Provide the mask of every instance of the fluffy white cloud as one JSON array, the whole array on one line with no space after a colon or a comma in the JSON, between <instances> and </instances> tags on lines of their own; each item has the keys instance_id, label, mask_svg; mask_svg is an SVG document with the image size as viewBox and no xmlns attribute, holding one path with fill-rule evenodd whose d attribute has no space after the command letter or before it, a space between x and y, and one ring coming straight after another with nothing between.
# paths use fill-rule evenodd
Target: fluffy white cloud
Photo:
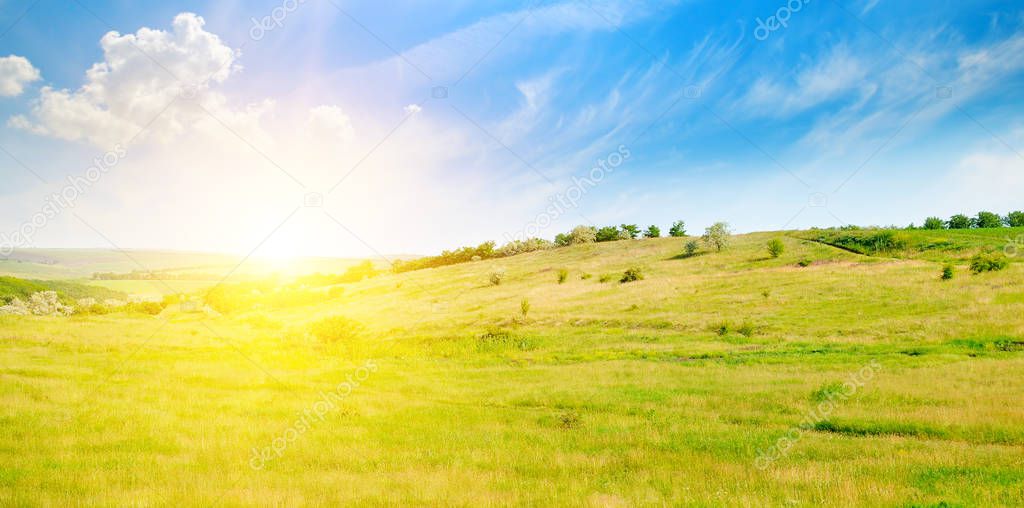
<instances>
[{"instance_id":1,"label":"fluffy white cloud","mask_svg":"<svg viewBox=\"0 0 1024 508\"><path fill-rule=\"evenodd\" d=\"M5 97L11 97L19 95L22 93L26 84L39 80L41 78L39 70L32 65L29 60L23 57L14 55L4 57L0 57L0 96Z\"/></svg>"},{"instance_id":2,"label":"fluffy white cloud","mask_svg":"<svg viewBox=\"0 0 1024 508\"><path fill-rule=\"evenodd\" d=\"M166 131L154 133L160 135L183 130L205 114L189 101L195 101L205 109L217 107L224 102L216 93L210 91L210 86L224 81L240 67L235 62L239 54L222 42L217 35L204 31L204 18L191 13L182 13L175 17L170 32L142 27L134 34L107 33L100 41L105 60L95 64L86 72L84 85L76 91L44 87L32 107L30 117L18 116L11 119L8 124L39 134L70 140L85 140L101 146L127 141L148 126L159 116L166 116L158 126Z\"/></svg>"}]
</instances>

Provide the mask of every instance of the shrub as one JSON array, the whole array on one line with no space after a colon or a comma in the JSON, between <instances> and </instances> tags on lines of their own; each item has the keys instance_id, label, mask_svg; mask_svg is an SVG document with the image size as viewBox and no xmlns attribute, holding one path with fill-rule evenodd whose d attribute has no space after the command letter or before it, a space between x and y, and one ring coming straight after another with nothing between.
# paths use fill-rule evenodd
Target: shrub
<instances>
[{"instance_id":1,"label":"shrub","mask_svg":"<svg viewBox=\"0 0 1024 508\"><path fill-rule=\"evenodd\" d=\"M644 278L642 271L639 267L632 267L624 271L622 278L620 279L620 283L626 283L641 280Z\"/></svg>"},{"instance_id":2,"label":"shrub","mask_svg":"<svg viewBox=\"0 0 1024 508\"><path fill-rule=\"evenodd\" d=\"M669 230L669 235L672 237L682 237L686 236L685 221L675 221Z\"/></svg>"},{"instance_id":3,"label":"shrub","mask_svg":"<svg viewBox=\"0 0 1024 508\"><path fill-rule=\"evenodd\" d=\"M580 276L581 280L587 280L591 278L592 278L592 274L588 273L582 273Z\"/></svg>"},{"instance_id":4,"label":"shrub","mask_svg":"<svg viewBox=\"0 0 1024 508\"><path fill-rule=\"evenodd\" d=\"M580 416L574 410L569 410L560 414L559 417L560 426L564 429L569 430L575 429L580 427L582 423Z\"/></svg>"},{"instance_id":5,"label":"shrub","mask_svg":"<svg viewBox=\"0 0 1024 508\"><path fill-rule=\"evenodd\" d=\"M489 281L492 286L497 286L501 284L505 276L505 272L500 270L499 271L493 272L489 275Z\"/></svg>"},{"instance_id":6,"label":"shrub","mask_svg":"<svg viewBox=\"0 0 1024 508\"><path fill-rule=\"evenodd\" d=\"M772 239L767 243L767 248L769 255L773 258L777 258L785 251L785 247L782 241L778 239Z\"/></svg>"},{"instance_id":7,"label":"shrub","mask_svg":"<svg viewBox=\"0 0 1024 508\"><path fill-rule=\"evenodd\" d=\"M358 337L362 330L362 326L358 323L352 320L342 316L332 316L320 320L314 323L310 327L310 333L320 341L328 343L335 343L344 340L350 340Z\"/></svg>"},{"instance_id":8,"label":"shrub","mask_svg":"<svg viewBox=\"0 0 1024 508\"><path fill-rule=\"evenodd\" d=\"M597 230L596 235L596 242L602 242L615 241L620 239L620 233L619 229L614 226L607 226L601 228Z\"/></svg>"},{"instance_id":9,"label":"shrub","mask_svg":"<svg viewBox=\"0 0 1024 508\"><path fill-rule=\"evenodd\" d=\"M927 217L924 223L923 228L929 230L935 230L944 229L946 224L941 218L935 217Z\"/></svg>"},{"instance_id":10,"label":"shrub","mask_svg":"<svg viewBox=\"0 0 1024 508\"><path fill-rule=\"evenodd\" d=\"M630 239L635 239L639 237L641 231L638 225L634 224L621 224L621 232Z\"/></svg>"},{"instance_id":11,"label":"shrub","mask_svg":"<svg viewBox=\"0 0 1024 508\"><path fill-rule=\"evenodd\" d=\"M661 232L659 228L655 225L650 225L643 235L647 238L657 238L661 236Z\"/></svg>"},{"instance_id":12,"label":"shrub","mask_svg":"<svg viewBox=\"0 0 1024 508\"><path fill-rule=\"evenodd\" d=\"M797 262L797 264L801 267L808 267L812 265L814 261L808 258L804 258Z\"/></svg>"},{"instance_id":13,"label":"shrub","mask_svg":"<svg viewBox=\"0 0 1024 508\"><path fill-rule=\"evenodd\" d=\"M972 257L970 267L972 272L976 274L991 271L998 271L1004 269L1009 265L1008 261L1004 255L995 253L982 253Z\"/></svg>"},{"instance_id":14,"label":"shrub","mask_svg":"<svg viewBox=\"0 0 1024 508\"><path fill-rule=\"evenodd\" d=\"M581 225L574 228L568 235L569 244L574 245L592 243L597 242L596 235L597 231L594 227Z\"/></svg>"},{"instance_id":15,"label":"shrub","mask_svg":"<svg viewBox=\"0 0 1024 508\"><path fill-rule=\"evenodd\" d=\"M687 242L685 246L685 254L687 257L691 257L695 255L699 249L699 244L696 240L692 240Z\"/></svg>"},{"instance_id":16,"label":"shrub","mask_svg":"<svg viewBox=\"0 0 1024 508\"><path fill-rule=\"evenodd\" d=\"M610 282L610 281L614 280L616 276L612 274L604 274L599 277L599 282L604 283Z\"/></svg>"},{"instance_id":17,"label":"shrub","mask_svg":"<svg viewBox=\"0 0 1024 508\"><path fill-rule=\"evenodd\" d=\"M717 335L721 336L725 336L729 334L731 327L729 323L723 321L716 325L714 325L713 329Z\"/></svg>"},{"instance_id":18,"label":"shrub","mask_svg":"<svg viewBox=\"0 0 1024 508\"><path fill-rule=\"evenodd\" d=\"M525 298L520 301L520 309L523 319L527 317L531 307L530 303L528 299Z\"/></svg>"},{"instance_id":19,"label":"shrub","mask_svg":"<svg viewBox=\"0 0 1024 508\"><path fill-rule=\"evenodd\" d=\"M1001 217L994 213L986 211L980 211L972 221L972 226L978 228L998 228L1003 226L1003 221Z\"/></svg>"},{"instance_id":20,"label":"shrub","mask_svg":"<svg viewBox=\"0 0 1024 508\"><path fill-rule=\"evenodd\" d=\"M505 257L552 248L555 244L547 240L539 238L528 238L524 240L513 240L504 245L497 251L500 256ZM479 260L479 256L476 256L477 260Z\"/></svg>"},{"instance_id":21,"label":"shrub","mask_svg":"<svg viewBox=\"0 0 1024 508\"><path fill-rule=\"evenodd\" d=\"M706 229L704 234L702 237L703 241L709 246L720 252L726 248L729 242L731 233L728 224L724 222L717 222Z\"/></svg>"},{"instance_id":22,"label":"shrub","mask_svg":"<svg viewBox=\"0 0 1024 508\"><path fill-rule=\"evenodd\" d=\"M563 268L558 270L557 274L558 282L559 284L563 284L568 278L569 272L567 269Z\"/></svg>"},{"instance_id":23,"label":"shrub","mask_svg":"<svg viewBox=\"0 0 1024 508\"><path fill-rule=\"evenodd\" d=\"M756 332L756 327L752 324L748 322L744 322L737 330L739 333L745 337L752 337Z\"/></svg>"},{"instance_id":24,"label":"shrub","mask_svg":"<svg viewBox=\"0 0 1024 508\"><path fill-rule=\"evenodd\" d=\"M950 229L969 229L972 224L971 218L962 214L958 214L951 217L947 223L947 227Z\"/></svg>"},{"instance_id":25,"label":"shrub","mask_svg":"<svg viewBox=\"0 0 1024 508\"><path fill-rule=\"evenodd\" d=\"M1005 224L1010 227L1024 227L1024 211L1013 211L1006 216L1004 220Z\"/></svg>"},{"instance_id":26,"label":"shrub","mask_svg":"<svg viewBox=\"0 0 1024 508\"><path fill-rule=\"evenodd\" d=\"M946 264L943 268L941 278L943 280L949 280L953 279L954 275L954 267L950 264Z\"/></svg>"}]
</instances>

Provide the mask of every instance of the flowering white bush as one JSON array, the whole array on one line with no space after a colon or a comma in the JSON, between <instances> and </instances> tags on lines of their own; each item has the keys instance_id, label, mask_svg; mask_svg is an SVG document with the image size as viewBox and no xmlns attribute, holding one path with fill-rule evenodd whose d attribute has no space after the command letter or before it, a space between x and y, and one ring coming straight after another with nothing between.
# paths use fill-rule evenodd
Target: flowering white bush
<instances>
[{"instance_id":1,"label":"flowering white bush","mask_svg":"<svg viewBox=\"0 0 1024 508\"><path fill-rule=\"evenodd\" d=\"M29 315L30 313L29 309L25 302L15 297L8 305L0 306L0 315Z\"/></svg>"},{"instance_id":2,"label":"flowering white bush","mask_svg":"<svg viewBox=\"0 0 1024 508\"><path fill-rule=\"evenodd\" d=\"M45 315L43 316L55 315L68 316L74 312L74 308L60 302L58 295L55 291L43 291L31 295L28 305L30 312L34 315Z\"/></svg>"},{"instance_id":3,"label":"flowering white bush","mask_svg":"<svg viewBox=\"0 0 1024 508\"><path fill-rule=\"evenodd\" d=\"M10 304L0 307L0 315L15 315L66 316L71 315L74 311L73 307L66 305L59 300L58 294L54 291L43 291L31 295L27 303L17 298L13 299Z\"/></svg>"}]
</instances>

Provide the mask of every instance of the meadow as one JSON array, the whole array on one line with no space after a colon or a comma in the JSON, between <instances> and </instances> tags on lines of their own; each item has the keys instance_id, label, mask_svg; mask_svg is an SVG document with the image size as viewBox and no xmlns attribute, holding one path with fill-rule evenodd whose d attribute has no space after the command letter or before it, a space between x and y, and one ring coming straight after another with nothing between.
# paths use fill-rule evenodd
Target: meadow
<instances>
[{"instance_id":1,"label":"meadow","mask_svg":"<svg viewBox=\"0 0 1024 508\"><path fill-rule=\"evenodd\" d=\"M1020 506L1024 501L1024 272L1019 255L1002 271L972 274L968 259L1024 231L1002 227L998 234L984 231L909 233L939 240L911 238L903 251L868 254L828 244L817 231L736 235L727 250L683 254L687 238L663 238L588 244L376 277L326 288L315 298L281 299L224 312L189 312L173 304L156 316L128 313L58 317L0 315L0 505L162 506L445 505L664 506ZM786 247L775 259L764 248L774 238ZM637 268L643 278L622 284L623 273ZM939 278L946 263L954 264L952 280Z\"/></svg>"}]
</instances>

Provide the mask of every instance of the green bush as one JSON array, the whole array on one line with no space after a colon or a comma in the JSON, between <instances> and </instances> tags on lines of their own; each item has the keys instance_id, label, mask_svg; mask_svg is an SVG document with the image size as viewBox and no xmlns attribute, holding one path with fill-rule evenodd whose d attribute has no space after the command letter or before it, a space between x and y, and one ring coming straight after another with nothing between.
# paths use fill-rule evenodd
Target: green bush
<instances>
[{"instance_id":1,"label":"green bush","mask_svg":"<svg viewBox=\"0 0 1024 508\"><path fill-rule=\"evenodd\" d=\"M954 275L954 265L948 264L943 267L941 278L943 280L949 280L953 279Z\"/></svg>"},{"instance_id":2,"label":"green bush","mask_svg":"<svg viewBox=\"0 0 1024 508\"><path fill-rule=\"evenodd\" d=\"M785 251L785 247L782 241L778 239L772 239L767 243L767 248L769 255L773 258L777 258Z\"/></svg>"},{"instance_id":3,"label":"green bush","mask_svg":"<svg viewBox=\"0 0 1024 508\"><path fill-rule=\"evenodd\" d=\"M998 228L1003 226L1003 219L998 215L994 213L986 211L980 211L972 221L972 226L978 228Z\"/></svg>"},{"instance_id":4,"label":"green bush","mask_svg":"<svg viewBox=\"0 0 1024 508\"><path fill-rule=\"evenodd\" d=\"M620 279L620 283L626 283L641 280L644 278L642 271L639 267L631 267L624 272L622 278Z\"/></svg>"},{"instance_id":5,"label":"green bush","mask_svg":"<svg viewBox=\"0 0 1024 508\"><path fill-rule=\"evenodd\" d=\"M557 279L559 284L561 284L565 283L568 278L569 273L570 272L566 269L563 268L558 270L557 275Z\"/></svg>"},{"instance_id":6,"label":"green bush","mask_svg":"<svg viewBox=\"0 0 1024 508\"><path fill-rule=\"evenodd\" d=\"M804 258L797 262L797 264L801 267L808 267L812 265L814 261L808 258Z\"/></svg>"},{"instance_id":7,"label":"green bush","mask_svg":"<svg viewBox=\"0 0 1024 508\"><path fill-rule=\"evenodd\" d=\"M597 230L596 235L596 242L603 242L614 241L622 239L620 232L618 228L614 226L607 226L601 228Z\"/></svg>"},{"instance_id":8,"label":"green bush","mask_svg":"<svg viewBox=\"0 0 1024 508\"><path fill-rule=\"evenodd\" d=\"M946 225L944 221L940 218L936 217L927 217L924 223L923 228L929 230L937 230L944 229Z\"/></svg>"},{"instance_id":9,"label":"green bush","mask_svg":"<svg viewBox=\"0 0 1024 508\"><path fill-rule=\"evenodd\" d=\"M971 271L976 274L992 271L999 271L1004 269L1010 264L1004 255L995 253L982 253L972 257L970 265Z\"/></svg>"},{"instance_id":10,"label":"green bush","mask_svg":"<svg viewBox=\"0 0 1024 508\"><path fill-rule=\"evenodd\" d=\"M691 257L695 255L699 249L699 244L696 240L692 240L687 242L685 246L685 253L686 257Z\"/></svg>"},{"instance_id":11,"label":"green bush","mask_svg":"<svg viewBox=\"0 0 1024 508\"><path fill-rule=\"evenodd\" d=\"M1005 224L1010 227L1024 227L1024 211L1013 211L1006 216L1004 220Z\"/></svg>"},{"instance_id":12,"label":"green bush","mask_svg":"<svg viewBox=\"0 0 1024 508\"><path fill-rule=\"evenodd\" d=\"M599 277L599 282L604 283L610 282L610 281L614 280L616 276L612 274L604 274Z\"/></svg>"},{"instance_id":13,"label":"green bush","mask_svg":"<svg viewBox=\"0 0 1024 508\"><path fill-rule=\"evenodd\" d=\"M588 273L582 273L580 276L581 280L587 280L591 278L592 278L592 274Z\"/></svg>"},{"instance_id":14,"label":"green bush","mask_svg":"<svg viewBox=\"0 0 1024 508\"><path fill-rule=\"evenodd\" d=\"M320 320L314 323L310 327L310 333L319 340L326 343L335 343L340 341L358 338L362 331L362 326L357 322L342 316L332 316Z\"/></svg>"},{"instance_id":15,"label":"green bush","mask_svg":"<svg viewBox=\"0 0 1024 508\"><path fill-rule=\"evenodd\" d=\"M530 303L528 299L525 298L520 301L520 310L523 317L525 318L527 317L531 307Z\"/></svg>"},{"instance_id":16,"label":"green bush","mask_svg":"<svg viewBox=\"0 0 1024 508\"><path fill-rule=\"evenodd\" d=\"M647 238L657 238L661 236L661 232L659 228L655 225L650 225L643 235Z\"/></svg>"},{"instance_id":17,"label":"green bush","mask_svg":"<svg viewBox=\"0 0 1024 508\"><path fill-rule=\"evenodd\" d=\"M972 222L971 218L963 214L958 214L951 217L947 223L947 227L950 229L968 229L972 226Z\"/></svg>"}]
</instances>

